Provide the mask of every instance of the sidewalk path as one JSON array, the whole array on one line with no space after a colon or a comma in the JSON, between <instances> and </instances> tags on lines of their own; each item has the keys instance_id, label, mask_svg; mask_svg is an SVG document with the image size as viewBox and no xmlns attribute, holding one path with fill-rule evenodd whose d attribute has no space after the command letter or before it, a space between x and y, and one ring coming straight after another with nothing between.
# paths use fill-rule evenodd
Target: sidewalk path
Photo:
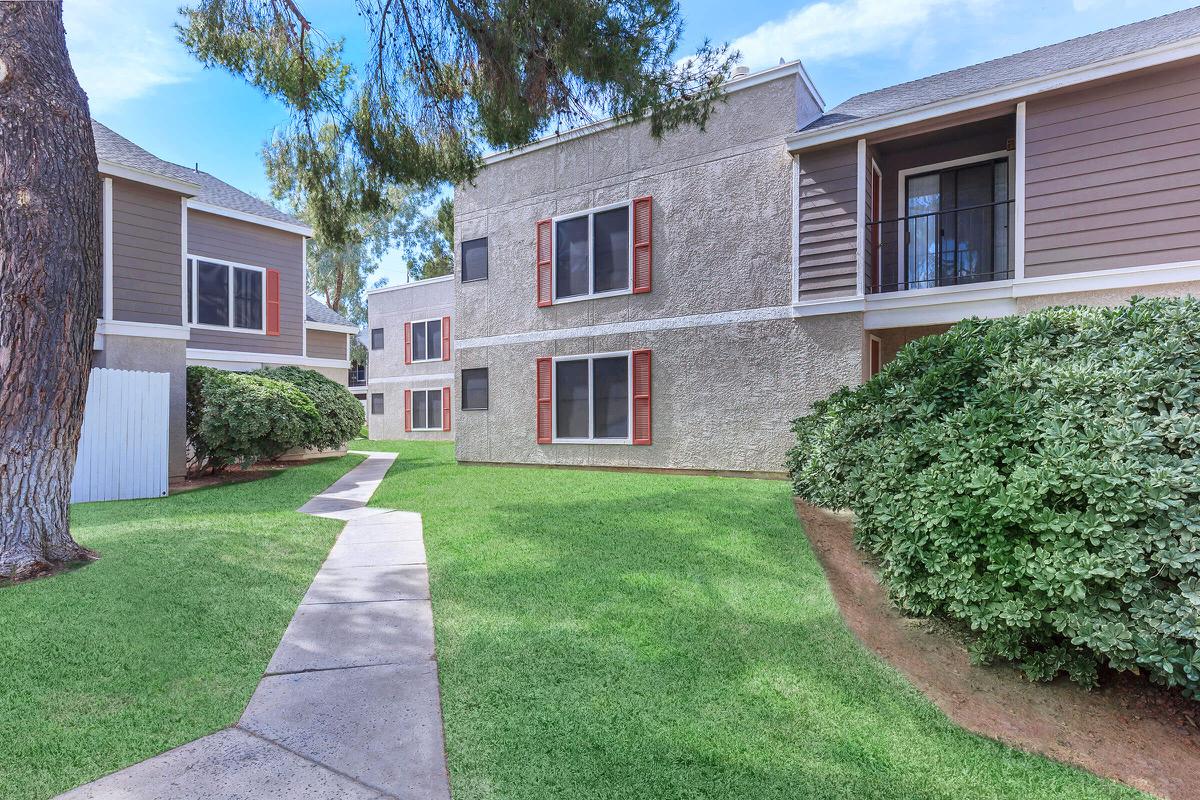
<instances>
[{"instance_id":1,"label":"sidewalk path","mask_svg":"<svg viewBox=\"0 0 1200 800\"><path fill-rule=\"evenodd\" d=\"M428 579L420 514L364 507L393 462L396 454L369 453L367 459L301 508L301 512L348 521L290 623L239 723L59 796L68 800L314 800L374 798L449 800Z\"/></svg>"}]
</instances>

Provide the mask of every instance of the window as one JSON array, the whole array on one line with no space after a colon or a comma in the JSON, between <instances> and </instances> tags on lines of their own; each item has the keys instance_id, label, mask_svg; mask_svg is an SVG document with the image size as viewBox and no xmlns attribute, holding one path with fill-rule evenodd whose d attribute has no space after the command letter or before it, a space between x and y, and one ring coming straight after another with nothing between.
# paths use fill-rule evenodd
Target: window
<instances>
[{"instance_id":1,"label":"window","mask_svg":"<svg viewBox=\"0 0 1200 800\"><path fill-rule=\"evenodd\" d=\"M461 370L462 394L462 410L486 410L488 406L488 368L474 368Z\"/></svg>"},{"instance_id":2,"label":"window","mask_svg":"<svg viewBox=\"0 0 1200 800\"><path fill-rule=\"evenodd\" d=\"M260 332L264 332L265 302L264 281L265 269L210 260L190 259L187 280L189 324Z\"/></svg>"},{"instance_id":3,"label":"window","mask_svg":"<svg viewBox=\"0 0 1200 800\"><path fill-rule=\"evenodd\" d=\"M461 247L461 282L468 282L488 279L488 241L485 237L462 242Z\"/></svg>"},{"instance_id":4,"label":"window","mask_svg":"<svg viewBox=\"0 0 1200 800\"><path fill-rule=\"evenodd\" d=\"M411 407L412 430L443 430L442 413L442 389L433 390L414 390L411 394L412 409Z\"/></svg>"},{"instance_id":5,"label":"window","mask_svg":"<svg viewBox=\"0 0 1200 800\"><path fill-rule=\"evenodd\" d=\"M382 415L384 412L384 395L381 393L371 393L371 413L374 415Z\"/></svg>"},{"instance_id":6,"label":"window","mask_svg":"<svg viewBox=\"0 0 1200 800\"><path fill-rule=\"evenodd\" d=\"M371 350L380 350L384 348L384 328L375 328L371 330Z\"/></svg>"},{"instance_id":7,"label":"window","mask_svg":"<svg viewBox=\"0 0 1200 800\"><path fill-rule=\"evenodd\" d=\"M631 408L629 354L560 359L554 362L554 436L557 441L599 441L628 442Z\"/></svg>"},{"instance_id":8,"label":"window","mask_svg":"<svg viewBox=\"0 0 1200 800\"><path fill-rule=\"evenodd\" d=\"M631 236L631 204L625 203L618 206L599 209L581 215L554 220L554 299L559 300L630 292Z\"/></svg>"},{"instance_id":9,"label":"window","mask_svg":"<svg viewBox=\"0 0 1200 800\"><path fill-rule=\"evenodd\" d=\"M442 320L438 318L427 320L419 321L411 323L412 362L442 360Z\"/></svg>"}]
</instances>

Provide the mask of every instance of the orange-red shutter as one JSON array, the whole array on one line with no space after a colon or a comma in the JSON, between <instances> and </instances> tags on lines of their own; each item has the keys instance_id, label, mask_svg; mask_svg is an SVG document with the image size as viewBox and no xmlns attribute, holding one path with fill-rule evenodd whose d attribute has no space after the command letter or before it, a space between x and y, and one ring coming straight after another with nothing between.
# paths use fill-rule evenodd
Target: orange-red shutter
<instances>
[{"instance_id":1,"label":"orange-red shutter","mask_svg":"<svg viewBox=\"0 0 1200 800\"><path fill-rule=\"evenodd\" d=\"M270 336L279 336L281 332L280 291L280 271L269 268L266 272L266 289L265 294L266 316L266 334Z\"/></svg>"},{"instance_id":2,"label":"orange-red shutter","mask_svg":"<svg viewBox=\"0 0 1200 800\"><path fill-rule=\"evenodd\" d=\"M442 411L443 431L451 431L451 386L444 386L442 392Z\"/></svg>"},{"instance_id":3,"label":"orange-red shutter","mask_svg":"<svg viewBox=\"0 0 1200 800\"><path fill-rule=\"evenodd\" d=\"M536 439L538 444L547 444L552 442L552 401L553 397L552 378L553 373L552 358L545 357L536 359Z\"/></svg>"},{"instance_id":4,"label":"orange-red shutter","mask_svg":"<svg viewBox=\"0 0 1200 800\"><path fill-rule=\"evenodd\" d=\"M442 360L447 362L450 358L450 316L443 316L441 325L442 337Z\"/></svg>"},{"instance_id":5,"label":"orange-red shutter","mask_svg":"<svg viewBox=\"0 0 1200 800\"><path fill-rule=\"evenodd\" d=\"M651 292L652 278L652 198L648 196L636 198L633 202L633 294Z\"/></svg>"},{"instance_id":6,"label":"orange-red shutter","mask_svg":"<svg viewBox=\"0 0 1200 800\"><path fill-rule=\"evenodd\" d=\"M637 445L650 445L652 441L651 416L651 351L646 349L632 351L633 390L633 431L632 444Z\"/></svg>"},{"instance_id":7,"label":"orange-red shutter","mask_svg":"<svg viewBox=\"0 0 1200 800\"><path fill-rule=\"evenodd\" d=\"M411 322L404 322L404 364L412 364L411 327Z\"/></svg>"},{"instance_id":8,"label":"orange-red shutter","mask_svg":"<svg viewBox=\"0 0 1200 800\"><path fill-rule=\"evenodd\" d=\"M550 306L552 302L552 222L549 218L536 222L536 288L537 306L541 307Z\"/></svg>"},{"instance_id":9,"label":"orange-red shutter","mask_svg":"<svg viewBox=\"0 0 1200 800\"><path fill-rule=\"evenodd\" d=\"M407 433L412 431L412 393L410 389L404 389L404 429Z\"/></svg>"}]
</instances>

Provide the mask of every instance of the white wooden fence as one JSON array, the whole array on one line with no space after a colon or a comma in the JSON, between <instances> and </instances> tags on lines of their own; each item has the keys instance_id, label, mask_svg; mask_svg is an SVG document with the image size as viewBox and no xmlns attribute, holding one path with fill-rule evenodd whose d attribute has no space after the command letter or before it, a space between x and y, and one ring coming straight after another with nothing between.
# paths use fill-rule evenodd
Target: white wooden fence
<instances>
[{"instance_id":1,"label":"white wooden fence","mask_svg":"<svg viewBox=\"0 0 1200 800\"><path fill-rule=\"evenodd\" d=\"M72 502L143 498L166 496L168 488L169 410L170 374L97 368L91 371L83 424L72 487Z\"/></svg>"}]
</instances>

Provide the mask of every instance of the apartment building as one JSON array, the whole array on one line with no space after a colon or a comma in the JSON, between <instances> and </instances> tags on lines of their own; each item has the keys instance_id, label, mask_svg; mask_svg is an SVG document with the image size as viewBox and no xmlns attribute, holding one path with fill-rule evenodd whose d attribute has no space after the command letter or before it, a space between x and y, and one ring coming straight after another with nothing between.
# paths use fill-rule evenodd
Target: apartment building
<instances>
[{"instance_id":1,"label":"apartment building","mask_svg":"<svg viewBox=\"0 0 1200 800\"><path fill-rule=\"evenodd\" d=\"M170 374L170 390L168 474L173 478L185 474L186 366L201 365L244 371L266 366L296 365L314 369L345 385L349 367L349 338L358 330L351 322L307 295L305 243L313 231L298 220L204 172L165 161L94 121L103 216L103 304L95 338L93 366Z\"/></svg>"},{"instance_id":2,"label":"apartment building","mask_svg":"<svg viewBox=\"0 0 1200 800\"><path fill-rule=\"evenodd\" d=\"M369 434L371 439L453 439L455 427L455 349L451 342L454 325L454 276L443 276L368 291L368 330L369 366L367 378L367 414Z\"/></svg>"},{"instance_id":3,"label":"apartment building","mask_svg":"<svg viewBox=\"0 0 1200 800\"><path fill-rule=\"evenodd\" d=\"M1051 304L1122 302L1132 295L1184 294L1200 287L1200 9L1193 9L853 97L829 110L799 61L734 79L706 130L684 129L655 142L644 123L601 122L489 157L474 183L456 189L455 360L486 388L486 401L459 413L454 436L460 461L780 472L791 439L790 422L836 388L869 378L906 342L971 316L996 317Z\"/></svg>"}]
</instances>

